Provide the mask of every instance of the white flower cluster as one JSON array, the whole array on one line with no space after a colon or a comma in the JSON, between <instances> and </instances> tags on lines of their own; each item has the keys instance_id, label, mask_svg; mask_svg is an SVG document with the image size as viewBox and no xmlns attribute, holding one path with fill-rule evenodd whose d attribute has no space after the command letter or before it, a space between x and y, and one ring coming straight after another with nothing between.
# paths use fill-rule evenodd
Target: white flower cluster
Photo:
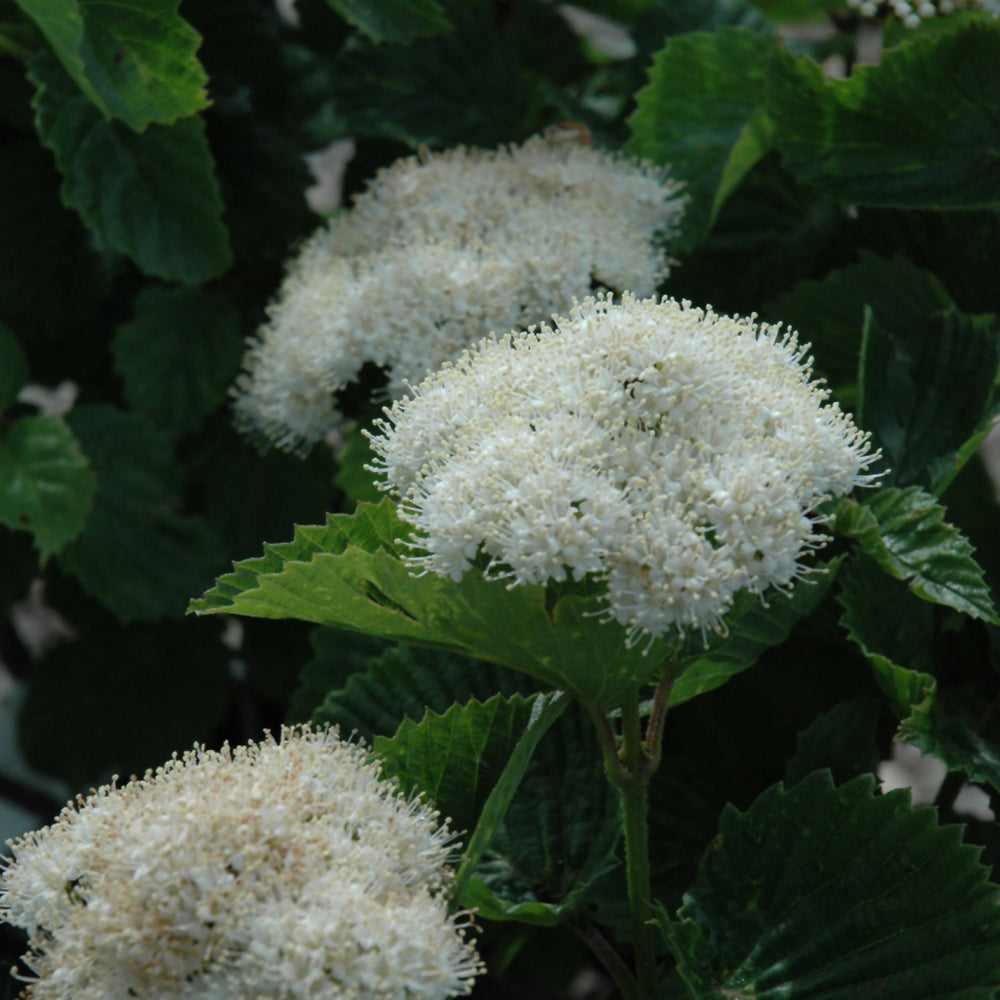
<instances>
[{"instance_id":1,"label":"white flower cluster","mask_svg":"<svg viewBox=\"0 0 1000 1000\"><path fill-rule=\"evenodd\" d=\"M26 960L34 973L24 995L35 1000L251 1000L441 998L467 993L480 967L474 948L449 912L442 892L452 876L446 862L453 846L451 835L428 805L404 799L367 759L365 748L310 729L283 731L281 740L213 752L198 748L122 787L108 786L66 808L52 825L11 844L15 855L0 874L0 916L29 931L32 954Z\"/></svg>"},{"instance_id":2,"label":"white flower cluster","mask_svg":"<svg viewBox=\"0 0 1000 1000\"><path fill-rule=\"evenodd\" d=\"M917 28L922 21L964 10L983 11L991 14L995 17L1000 16L1000 0L847 0L849 6L857 10L866 17L876 17L881 9L886 8L909 28Z\"/></svg>"},{"instance_id":3,"label":"white flower cluster","mask_svg":"<svg viewBox=\"0 0 1000 1000\"><path fill-rule=\"evenodd\" d=\"M398 395L405 378L419 378L494 330L521 328L544 319L596 286L652 294L669 269L659 238L671 232L683 208L678 189L661 171L583 144L536 137L522 146L490 152L462 149L407 158L380 173L353 207L313 236L290 265L285 282L244 362L246 370L237 381L237 421L245 430L270 437L279 447L306 449L339 422L331 395L355 380L365 361L387 370L390 396Z\"/></svg>"},{"instance_id":4,"label":"white flower cluster","mask_svg":"<svg viewBox=\"0 0 1000 1000\"><path fill-rule=\"evenodd\" d=\"M555 327L488 340L427 379L387 411L372 442L387 488L400 497L401 516L418 528L412 565L458 581L482 553L486 574L518 585L596 576L607 583L608 614L629 630L629 641L662 635L672 628L718 629L737 591L786 587L803 574L802 552L820 546L815 506L873 480L861 472L873 461L867 439L811 377L809 362L794 335L746 318L727 318L667 299L640 301L627 294L619 305L607 297L588 299Z\"/></svg>"}]
</instances>

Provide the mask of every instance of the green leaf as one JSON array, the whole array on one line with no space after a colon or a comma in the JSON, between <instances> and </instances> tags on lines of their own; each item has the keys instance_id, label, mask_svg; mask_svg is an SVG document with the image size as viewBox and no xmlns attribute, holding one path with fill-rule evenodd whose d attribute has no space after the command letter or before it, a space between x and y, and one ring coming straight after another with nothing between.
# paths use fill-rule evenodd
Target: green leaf
<instances>
[{"instance_id":1,"label":"green leaf","mask_svg":"<svg viewBox=\"0 0 1000 1000\"><path fill-rule=\"evenodd\" d=\"M498 21L493 4L484 0L463 0L449 6L449 18L455 30L414 46L377 48L369 43L348 45L336 64L322 113L338 117L337 135L368 136L389 139L415 147L422 143L438 148L465 143L491 148L524 133L532 80L530 68L523 64L511 33ZM547 98L540 92L533 95L540 102Z\"/></svg>"},{"instance_id":2,"label":"green leaf","mask_svg":"<svg viewBox=\"0 0 1000 1000\"><path fill-rule=\"evenodd\" d=\"M124 381L124 396L129 407L144 416L171 440L201 427L206 417L225 402L228 388L238 372L244 349L237 310L231 303L203 290L153 287L144 288L135 299L133 319L116 327L111 348L115 369Z\"/></svg>"},{"instance_id":3,"label":"green leaf","mask_svg":"<svg viewBox=\"0 0 1000 1000\"><path fill-rule=\"evenodd\" d=\"M42 30L68 74L105 118L119 118L138 133L153 123L168 125L208 106L207 76L194 55L202 39L178 14L178 0L15 0Z\"/></svg>"},{"instance_id":4,"label":"green leaf","mask_svg":"<svg viewBox=\"0 0 1000 1000\"><path fill-rule=\"evenodd\" d=\"M863 249L858 263L828 272L822 279L802 281L767 307L764 314L772 322L780 321L797 330L803 340L811 343L817 368L832 384L835 391L856 383L866 304L879 316L891 318L893 331L903 331L927 326L928 317L954 309L954 305L941 283L931 272L918 267L905 258L885 259Z\"/></svg>"},{"instance_id":5,"label":"green leaf","mask_svg":"<svg viewBox=\"0 0 1000 1000\"><path fill-rule=\"evenodd\" d=\"M363 433L362 423L353 425L349 433L346 447L339 456L339 466L335 481L350 502L356 503L362 501L378 503L383 495L375 483L375 476L365 467L372 464L375 457L371 449L369 440Z\"/></svg>"},{"instance_id":6,"label":"green leaf","mask_svg":"<svg viewBox=\"0 0 1000 1000\"><path fill-rule=\"evenodd\" d=\"M377 506L361 503L353 515L329 515L325 526L297 528L292 543L266 546L263 558L241 562L201 599L190 603L196 613L226 612L268 618L294 618L356 630L387 639L414 642L503 665L526 673L550 687L569 691L589 705L611 707L634 685L655 678L672 649L664 642L654 643L647 655L644 648L628 647L625 628L598 618L604 606L599 596L564 595L549 608L544 588L529 585L508 590L501 581L487 581L469 572L458 583L429 574L415 578L402 559L410 527L397 518L394 504L386 498Z\"/></svg>"},{"instance_id":7,"label":"green leaf","mask_svg":"<svg viewBox=\"0 0 1000 1000\"><path fill-rule=\"evenodd\" d=\"M60 180L50 154L32 137L19 141L9 132L0 146L0 318L24 335L39 334L53 339L71 334L92 317L98 302L110 290L116 262L94 252L88 232L75 214L61 204L59 194ZM59 289L59 295L51 294L54 287Z\"/></svg>"},{"instance_id":8,"label":"green leaf","mask_svg":"<svg viewBox=\"0 0 1000 1000\"><path fill-rule=\"evenodd\" d=\"M178 475L168 442L141 417L124 414L105 404L74 408L68 418L100 478L97 494L82 534L59 554L61 568L75 575L85 590L112 610L121 621L151 621L181 613L189 594L196 591L217 569L222 559L218 540L201 518L184 516L176 512L179 500Z\"/></svg>"},{"instance_id":9,"label":"green leaf","mask_svg":"<svg viewBox=\"0 0 1000 1000\"><path fill-rule=\"evenodd\" d=\"M227 233L221 222L222 205L201 117L191 116L169 127L154 125L138 135L120 123L104 121L95 107L75 87L52 56L44 52L32 59L29 74L37 89L34 105L39 136L54 155L63 177L62 194L64 202L78 212L103 252L127 254L142 271L153 276L193 284L218 276L229 266L231 256Z\"/></svg>"},{"instance_id":10,"label":"green leaf","mask_svg":"<svg viewBox=\"0 0 1000 1000\"><path fill-rule=\"evenodd\" d=\"M398 777L407 794L424 793L449 820L450 827L468 838L476 826L480 813L530 720L534 700L518 696L508 699L498 694L484 703L476 700L454 705L444 714L427 711L419 723L407 717L392 737L376 736L374 747L388 775Z\"/></svg>"},{"instance_id":11,"label":"green leaf","mask_svg":"<svg viewBox=\"0 0 1000 1000\"><path fill-rule=\"evenodd\" d=\"M941 760L951 771L964 771L970 780L985 783L1000 793L1000 747L975 731L963 717L942 714L937 680L928 671L932 669L929 651L935 634L931 606L916 599L900 582L887 580L870 559L854 559L842 575L843 590L838 599L845 610L840 622L870 661L876 679L900 720L897 737L917 747L923 753ZM981 705L975 702L976 722L981 724Z\"/></svg>"},{"instance_id":12,"label":"green leaf","mask_svg":"<svg viewBox=\"0 0 1000 1000\"><path fill-rule=\"evenodd\" d=\"M840 560L833 560L805 579L796 582L789 592L773 590L765 595L766 604L756 595L745 592L738 596L733 609L727 617L728 635L710 640L709 649L699 649L690 642L686 655L682 653L675 668L677 678L671 690L670 705L675 706L722 685L734 675L754 665L763 651L783 642L797 622L811 613L820 604L837 574Z\"/></svg>"},{"instance_id":13,"label":"green leaf","mask_svg":"<svg viewBox=\"0 0 1000 1000\"><path fill-rule=\"evenodd\" d=\"M840 784L865 773L875 773L881 758L881 751L875 736L881 707L877 699L865 696L842 702L820 716L805 730L799 733L795 754L788 762L785 773L785 782L789 787L802 780L811 772L825 768L830 769L835 783Z\"/></svg>"},{"instance_id":14,"label":"green leaf","mask_svg":"<svg viewBox=\"0 0 1000 1000\"><path fill-rule=\"evenodd\" d=\"M775 124L774 140L790 170L837 199L860 204L922 209L965 209L1000 205L1000 122L994 113L1000 100L1000 63L995 56L1000 44L1000 24L975 22L928 37L919 37L884 52L877 66L858 66L845 81L826 78L819 64L779 53L771 64L767 109Z\"/></svg>"},{"instance_id":15,"label":"green leaf","mask_svg":"<svg viewBox=\"0 0 1000 1000\"><path fill-rule=\"evenodd\" d=\"M27 360L16 337L6 326L0 323L0 415L16 400L20 390L28 381L29 372Z\"/></svg>"},{"instance_id":16,"label":"green leaf","mask_svg":"<svg viewBox=\"0 0 1000 1000\"><path fill-rule=\"evenodd\" d=\"M40 771L63 778L76 788L108 779L111 774L140 774L197 742L212 742L225 715L232 687L228 666L229 654L214 631L202 622L185 621L156 626L123 626L98 608L85 621L75 621L80 634L74 642L63 644L46 653L42 668L34 671L18 719L18 739L29 763Z\"/></svg>"},{"instance_id":17,"label":"green leaf","mask_svg":"<svg viewBox=\"0 0 1000 1000\"><path fill-rule=\"evenodd\" d=\"M449 29L449 23L440 6L435 0L328 0L331 6L343 17L362 31L375 42L406 43L416 38L440 33Z\"/></svg>"},{"instance_id":18,"label":"green leaf","mask_svg":"<svg viewBox=\"0 0 1000 1000\"><path fill-rule=\"evenodd\" d=\"M894 316L883 323L870 309L866 309L861 353L858 419L863 427L872 432L890 470L884 485L922 485L939 494L960 470L988 433L994 413L991 402L1000 360L994 317L973 318L951 311L944 314L930 314L905 326Z\"/></svg>"},{"instance_id":19,"label":"green leaf","mask_svg":"<svg viewBox=\"0 0 1000 1000\"><path fill-rule=\"evenodd\" d=\"M840 501L836 509L835 530L858 540L862 550L892 577L906 582L912 592L923 599L993 623L999 623L989 589L983 579L983 572L974 559L972 546L956 528L944 520L945 509L935 502L935 498L915 486L904 489L888 488L869 494L861 504L847 498Z\"/></svg>"},{"instance_id":20,"label":"green leaf","mask_svg":"<svg viewBox=\"0 0 1000 1000\"><path fill-rule=\"evenodd\" d=\"M771 125L763 111L765 71L773 41L769 36L736 27L723 27L712 33L698 32L670 38L654 58L648 85L636 95L637 108L628 121L633 134L628 146L629 153L669 166L671 175L685 182L689 201L684 220L684 242L696 245L713 223L720 208L745 175L769 149Z\"/></svg>"},{"instance_id":21,"label":"green leaf","mask_svg":"<svg viewBox=\"0 0 1000 1000\"><path fill-rule=\"evenodd\" d=\"M860 996L899 1000L990 1000L1000 985L1000 908L986 869L978 863L979 848L963 844L961 826L938 827L933 810L911 808L908 790L875 796L875 778L866 775L836 789L828 772L817 772L790 789L778 784L766 792L744 814L729 806L722 815L718 837L703 857L697 880L674 921L661 909L658 921L693 998L754 997L764 1000L855 1000Z\"/></svg>"},{"instance_id":22,"label":"green leaf","mask_svg":"<svg viewBox=\"0 0 1000 1000\"><path fill-rule=\"evenodd\" d=\"M528 924L553 925L571 918L579 909L595 881L616 866L615 850L621 831L618 794L604 777L601 754L590 718L578 704L565 712L535 749L516 795L503 794L509 804L496 818L488 814L493 798L488 802L467 854L475 855L479 833L495 822L489 849L482 856L463 892L461 870L456 897L462 906L478 908L478 917L490 920L512 920Z\"/></svg>"},{"instance_id":23,"label":"green leaf","mask_svg":"<svg viewBox=\"0 0 1000 1000\"><path fill-rule=\"evenodd\" d=\"M26 530L32 533L42 561L61 549L81 532L94 498L97 480L75 434L60 418L46 416L18 419L0 433L0 522L16 530Z\"/></svg>"},{"instance_id":24,"label":"green leaf","mask_svg":"<svg viewBox=\"0 0 1000 1000\"><path fill-rule=\"evenodd\" d=\"M363 654L364 649L373 645L374 640L340 630L320 630L326 635L318 638L317 657L303 670L303 678L316 690L322 676L330 678L306 716L314 723L336 725L346 731L355 731L370 743L377 735L392 736L406 717L419 721L426 709L442 715L455 703L464 704L472 700L486 701L496 692L510 697L528 684L527 679L500 666L430 649L400 645Z\"/></svg>"}]
</instances>

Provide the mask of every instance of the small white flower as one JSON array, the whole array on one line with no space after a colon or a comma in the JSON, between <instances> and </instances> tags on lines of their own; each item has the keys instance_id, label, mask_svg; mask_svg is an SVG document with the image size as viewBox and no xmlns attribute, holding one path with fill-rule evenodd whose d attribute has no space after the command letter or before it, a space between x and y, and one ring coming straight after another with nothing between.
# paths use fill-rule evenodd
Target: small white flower
<instances>
[{"instance_id":1,"label":"small white flower","mask_svg":"<svg viewBox=\"0 0 1000 1000\"><path fill-rule=\"evenodd\" d=\"M609 615L627 628L631 642L684 628L719 629L737 591L787 587L806 572L803 555L823 544L814 509L825 500L871 483L869 441L812 378L809 361L794 334L744 318L723 317L669 299L640 301L627 293L619 305L606 296L587 300L554 328L485 340L392 405L372 442L385 488L399 496L401 516L415 526L413 567L459 580L479 558L486 576L509 579L511 586L590 577L605 581Z\"/></svg>"},{"instance_id":2,"label":"small white flower","mask_svg":"<svg viewBox=\"0 0 1000 1000\"><path fill-rule=\"evenodd\" d=\"M987 12L994 17L1000 17L1000 0L918 0L914 3L903 0L847 0L848 5L857 10L865 17L874 17L883 9L888 9L908 28L913 29L919 27L922 21L964 10Z\"/></svg>"},{"instance_id":3,"label":"small white flower","mask_svg":"<svg viewBox=\"0 0 1000 1000\"><path fill-rule=\"evenodd\" d=\"M338 421L333 395L356 379L365 361L387 370L390 395L399 395L406 379L417 379L494 330L521 328L545 319L596 285L650 295L669 271L660 238L671 234L683 209L678 189L660 170L587 145L534 139L522 146L490 152L461 149L403 159L378 175L355 205L309 239L290 265L285 282L244 362L246 371L237 381L237 419L246 430L267 436L280 447L307 449Z\"/></svg>"},{"instance_id":4,"label":"small white flower","mask_svg":"<svg viewBox=\"0 0 1000 1000\"><path fill-rule=\"evenodd\" d=\"M52 825L11 843L14 855L0 873L0 917L29 932L32 954L24 960L32 972L25 995L33 1000L253 1000L380 1000L447 997L467 993L480 967L474 948L449 912L443 892L452 876L446 862L454 847L452 836L428 805L402 797L360 745L340 742L335 731L283 730L281 739L214 752L198 748L123 787L107 786L67 807Z\"/></svg>"}]
</instances>

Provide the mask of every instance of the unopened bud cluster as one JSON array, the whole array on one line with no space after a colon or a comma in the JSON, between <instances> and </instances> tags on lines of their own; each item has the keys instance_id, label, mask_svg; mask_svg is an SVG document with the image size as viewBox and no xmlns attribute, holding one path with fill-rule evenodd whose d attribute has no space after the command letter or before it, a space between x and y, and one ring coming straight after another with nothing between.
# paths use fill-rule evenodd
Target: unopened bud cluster
<instances>
[{"instance_id":1,"label":"unopened bud cluster","mask_svg":"<svg viewBox=\"0 0 1000 1000\"><path fill-rule=\"evenodd\" d=\"M404 379L417 379L494 330L524 329L599 287L650 295L669 270L660 237L671 234L683 208L678 189L660 170L581 143L536 138L521 146L490 152L462 149L407 158L380 173L353 207L314 235L291 264L282 288L244 362L246 370L237 383L236 417L243 428L284 448L306 450L340 421L333 396L355 380L366 361L386 371L390 396L398 396Z\"/></svg>"},{"instance_id":2,"label":"unopened bud cluster","mask_svg":"<svg viewBox=\"0 0 1000 1000\"><path fill-rule=\"evenodd\" d=\"M490 339L429 377L388 410L372 443L385 487L400 499L401 516L416 527L411 565L457 581L476 564L489 577L508 579L510 586L595 577L606 582L607 614L627 628L630 641L663 635L672 629L717 630L737 591L787 587L805 572L804 553L823 544L814 510L820 502L872 481L863 471L872 460L867 439L811 377L809 361L794 335L746 318L728 318L667 299L641 301L627 294L619 305L607 297L587 300L554 327Z\"/></svg>"},{"instance_id":3,"label":"unopened bud cluster","mask_svg":"<svg viewBox=\"0 0 1000 1000\"><path fill-rule=\"evenodd\" d=\"M448 911L443 892L453 876L446 864L454 839L428 805L402 797L394 785L382 779L362 746L339 741L334 731L284 730L280 739L214 752L198 748L123 786L108 786L67 807L52 825L12 843L14 857L0 871L0 917L28 931L31 949L25 996L37 1000L257 1000L382 1000L447 997L467 993L480 966L473 947Z\"/></svg>"}]
</instances>

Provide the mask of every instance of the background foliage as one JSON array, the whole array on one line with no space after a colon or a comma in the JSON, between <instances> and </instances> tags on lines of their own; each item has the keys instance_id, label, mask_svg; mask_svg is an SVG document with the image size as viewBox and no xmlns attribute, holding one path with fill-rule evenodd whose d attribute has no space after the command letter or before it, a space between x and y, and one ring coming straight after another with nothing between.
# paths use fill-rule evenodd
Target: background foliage
<instances>
[{"instance_id":1,"label":"background foliage","mask_svg":"<svg viewBox=\"0 0 1000 1000\"><path fill-rule=\"evenodd\" d=\"M370 497L356 440L338 459L319 447L306 459L256 451L232 430L226 395L291 250L319 221L304 197L312 181L302 155L348 137L357 145L344 182L348 195L378 168L420 146L517 142L562 119L584 123L597 142L666 164L687 183L688 209L667 294L790 324L812 343L818 371L882 447L888 472L880 493L836 507L829 580L776 613L777 632L757 635L753 608L728 649L696 654L675 697L652 803L653 876L665 944L688 953L662 991L706 996L753 981L764 996L853 996L850 941L824 965L794 954L791 990L761 956L784 948L766 912L759 928L727 924L726 894L749 868L760 885L779 880L775 850L740 854L797 808L836 829L850 815L862 834L903 817L914 850L969 866L975 852L895 796L873 797L870 775L896 733L951 769L938 800L940 818L965 821L964 839L994 858L997 824L960 815L955 798L966 778L1000 798L1000 732L996 613L1000 555L996 494L976 452L997 414L1000 206L1000 23L967 13L908 32L886 24L879 64L853 67L861 21L832 0L594 0L580 5L624 25L633 46L609 56L542 0L299 0L292 20L262 0L0 0L0 605L0 653L23 687L17 740L31 766L78 789L153 765L194 740L244 740L287 718L333 721L375 740L407 782L433 790L465 829L487 822L492 839L467 877L468 899L489 921L483 943L493 974L479 989L564 990L580 966L591 921L624 935L616 822L585 719L520 673L465 658L485 650L412 634L445 649L430 651L346 632L296 606L288 613L325 624L242 619L238 640L217 617L185 618L186 602L266 543L282 543L229 576L199 607L241 611L295 561L314 567L316 547L353 566L377 563L379 546L352 536L357 521L295 531ZM73 637L46 649L33 645L14 615L38 578ZM933 995L992 996L1000 959L988 947L968 983L945 969ZM41 412L22 388L76 385L79 401L69 412ZM979 912L985 889L971 880L945 900L956 911ZM9 792L47 821L56 805L11 782ZM886 996L915 997L928 983L886 979ZM704 924L726 928L722 951L706 945ZM462 745L470 752L441 763L440 748ZM853 69L847 80L829 80L821 66ZM930 944L917 939L898 945L908 956ZM839 788L812 772L830 768Z\"/></svg>"}]
</instances>

